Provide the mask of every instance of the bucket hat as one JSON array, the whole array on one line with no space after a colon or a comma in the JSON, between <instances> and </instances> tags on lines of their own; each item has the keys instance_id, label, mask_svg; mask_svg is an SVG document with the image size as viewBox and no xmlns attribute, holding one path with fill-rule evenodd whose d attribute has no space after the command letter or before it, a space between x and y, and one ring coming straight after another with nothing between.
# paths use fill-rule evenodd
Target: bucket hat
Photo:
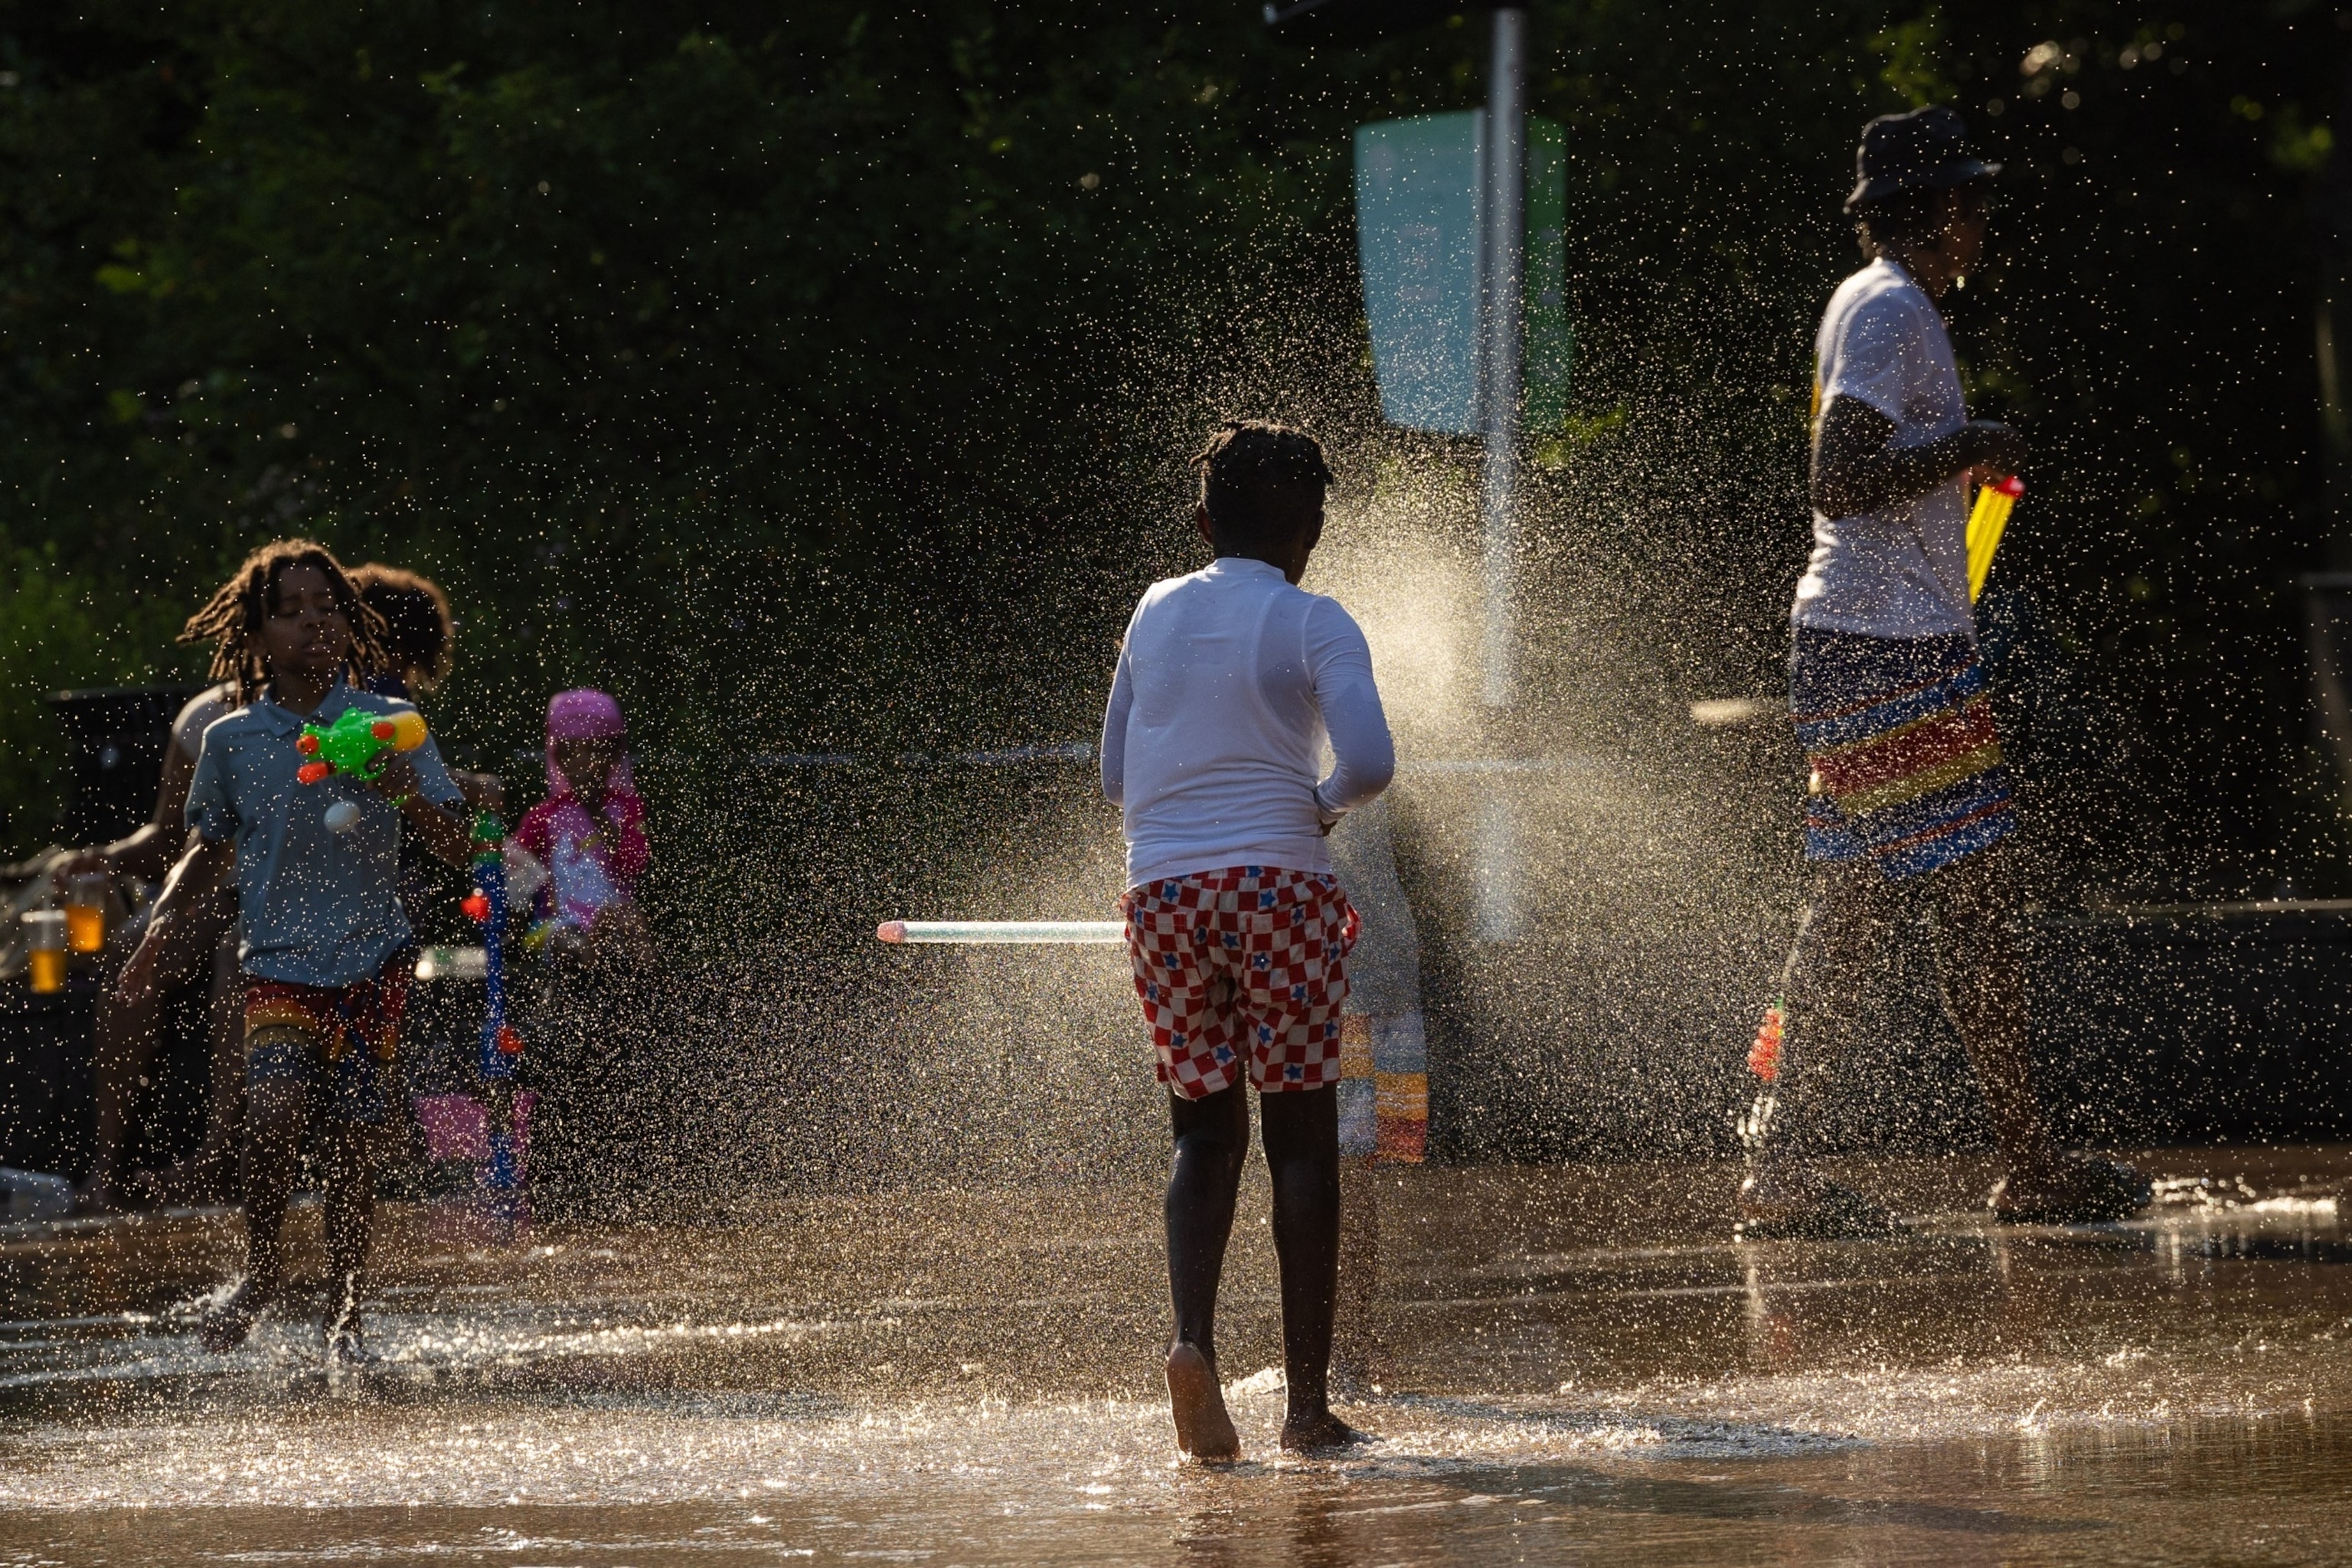
<instances>
[{"instance_id":1,"label":"bucket hat","mask_svg":"<svg viewBox=\"0 0 2352 1568\"><path fill-rule=\"evenodd\" d=\"M1843 207L1849 213L1906 190L1945 187L1999 174L2001 165L1977 158L1968 145L1965 122L1958 112L1947 106L1932 105L1910 111L1879 116L1864 126L1856 156L1857 184Z\"/></svg>"}]
</instances>

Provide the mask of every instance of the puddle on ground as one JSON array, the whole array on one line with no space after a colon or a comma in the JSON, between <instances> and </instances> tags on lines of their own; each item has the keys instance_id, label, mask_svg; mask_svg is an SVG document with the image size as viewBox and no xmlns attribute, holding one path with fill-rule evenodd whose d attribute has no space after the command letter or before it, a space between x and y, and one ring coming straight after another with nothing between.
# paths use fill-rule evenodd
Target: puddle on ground
<instances>
[{"instance_id":1,"label":"puddle on ground","mask_svg":"<svg viewBox=\"0 0 2352 1568\"><path fill-rule=\"evenodd\" d=\"M381 1367L331 1381L320 1371L315 1306L273 1320L234 1356L203 1353L187 1325L238 1252L230 1218L196 1213L0 1232L0 1563L1502 1563L1608 1554L1625 1561L2308 1562L2352 1536L2352 1271L2336 1209L2352 1150L2158 1152L2170 1202L2126 1226L2004 1230L1971 1212L1990 1173L1963 1162L1883 1162L1850 1173L1918 1218L1907 1237L1856 1244L1737 1243L1725 1218L1734 1172L1720 1166L1391 1171L1381 1179L1381 1290L1345 1411L1383 1440L1349 1457L1301 1462L1276 1456L1278 1341L1261 1175L1239 1226L1219 1333L1250 1459L1225 1469L1175 1464L1152 1377L1164 1317L1155 1194L1147 1184L797 1200L722 1227L497 1226L464 1205L387 1208L371 1330Z\"/></svg>"}]
</instances>

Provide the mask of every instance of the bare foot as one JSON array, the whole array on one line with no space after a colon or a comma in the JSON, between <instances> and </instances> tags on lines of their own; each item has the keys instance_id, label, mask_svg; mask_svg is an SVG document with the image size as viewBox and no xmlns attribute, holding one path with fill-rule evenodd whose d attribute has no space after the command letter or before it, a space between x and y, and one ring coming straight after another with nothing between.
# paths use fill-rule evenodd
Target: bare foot
<instances>
[{"instance_id":1,"label":"bare foot","mask_svg":"<svg viewBox=\"0 0 2352 1568\"><path fill-rule=\"evenodd\" d=\"M1736 1234L1751 1238L1843 1239L1880 1237L1897 1234L1903 1227L1885 1208L1866 1196L1806 1170L1767 1171L1747 1176L1738 1193Z\"/></svg>"},{"instance_id":2,"label":"bare foot","mask_svg":"<svg viewBox=\"0 0 2352 1568\"><path fill-rule=\"evenodd\" d=\"M208 1310L198 1322L199 1340L206 1350L219 1353L236 1349L245 1342L266 1304L249 1279L240 1283L228 1298Z\"/></svg>"},{"instance_id":3,"label":"bare foot","mask_svg":"<svg viewBox=\"0 0 2352 1568\"><path fill-rule=\"evenodd\" d=\"M364 1367L378 1364L381 1360L365 1346L358 1297L358 1279L354 1276L345 1276L333 1298L333 1302L324 1326L324 1344L327 1362L333 1367Z\"/></svg>"},{"instance_id":4,"label":"bare foot","mask_svg":"<svg viewBox=\"0 0 2352 1568\"><path fill-rule=\"evenodd\" d=\"M1371 1435L1351 1427L1327 1409L1315 1415L1292 1415L1286 1419L1281 1433L1280 1446L1286 1452L1312 1453L1335 1451L1378 1439Z\"/></svg>"},{"instance_id":5,"label":"bare foot","mask_svg":"<svg viewBox=\"0 0 2352 1568\"><path fill-rule=\"evenodd\" d=\"M1168 1353L1165 1371L1180 1451L1195 1458L1218 1460L1238 1458L1241 1450L1238 1435L1227 1413L1213 1363L1195 1346L1179 1342Z\"/></svg>"},{"instance_id":6,"label":"bare foot","mask_svg":"<svg viewBox=\"0 0 2352 1568\"><path fill-rule=\"evenodd\" d=\"M324 1336L324 1357L330 1368L351 1370L373 1368L382 1365L382 1358L366 1345L362 1321L355 1310L337 1318L327 1326Z\"/></svg>"},{"instance_id":7,"label":"bare foot","mask_svg":"<svg viewBox=\"0 0 2352 1568\"><path fill-rule=\"evenodd\" d=\"M2041 1167L2012 1172L1997 1184L1987 1200L1997 1222L2004 1224L2069 1224L2115 1222L2130 1216L2150 1204L2153 1188L2147 1177L2126 1164L2071 1151L2060 1151Z\"/></svg>"}]
</instances>

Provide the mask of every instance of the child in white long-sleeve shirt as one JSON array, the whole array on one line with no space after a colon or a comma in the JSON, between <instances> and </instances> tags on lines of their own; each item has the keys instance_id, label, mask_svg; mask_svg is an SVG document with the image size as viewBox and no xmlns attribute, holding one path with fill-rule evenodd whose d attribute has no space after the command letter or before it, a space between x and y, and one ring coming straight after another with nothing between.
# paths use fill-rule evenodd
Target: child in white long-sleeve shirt
<instances>
[{"instance_id":1,"label":"child in white long-sleeve shirt","mask_svg":"<svg viewBox=\"0 0 2352 1568\"><path fill-rule=\"evenodd\" d=\"M1200 1458L1236 1456L1240 1442L1222 1401L1213 1343L1214 1302L1250 1131L1243 1074L1258 1089L1279 1258L1288 1405L1281 1446L1297 1451L1343 1446L1362 1436L1330 1413L1327 1393L1339 1229L1336 1084L1340 1077L1340 1012L1355 918L1334 878L1324 837L1346 812L1372 799L1391 782L1394 755L1363 635L1341 605L1296 586L1320 536L1329 472L1313 438L1280 426L1235 422L1218 431L1198 460L1203 479L1195 524L1217 557L1205 570L1152 584L1133 614L1118 660L1101 745L1104 794L1122 807L1128 854L1127 932L1137 984L1171 1102L1176 1154L1165 1205L1175 1337L1165 1365L1180 1448ZM1327 738L1336 766L1318 777Z\"/></svg>"}]
</instances>

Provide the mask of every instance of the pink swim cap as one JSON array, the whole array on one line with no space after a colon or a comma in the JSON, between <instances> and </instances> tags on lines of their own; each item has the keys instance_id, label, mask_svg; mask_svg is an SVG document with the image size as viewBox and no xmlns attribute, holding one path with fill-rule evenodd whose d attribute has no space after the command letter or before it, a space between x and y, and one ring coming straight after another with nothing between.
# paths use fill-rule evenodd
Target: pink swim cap
<instances>
[{"instance_id":1,"label":"pink swim cap","mask_svg":"<svg viewBox=\"0 0 2352 1568\"><path fill-rule=\"evenodd\" d=\"M626 731L625 721L615 698L595 689L578 689L557 693L550 700L546 731L551 740L582 740L623 736Z\"/></svg>"},{"instance_id":2,"label":"pink swim cap","mask_svg":"<svg viewBox=\"0 0 2352 1568\"><path fill-rule=\"evenodd\" d=\"M551 699L547 721L546 772L551 792L557 796L571 793L572 785L556 759L558 742L624 737L626 731L625 721L615 698L595 689L579 689L558 693ZM625 795L635 794L633 764L625 754L606 780L609 791Z\"/></svg>"}]
</instances>

